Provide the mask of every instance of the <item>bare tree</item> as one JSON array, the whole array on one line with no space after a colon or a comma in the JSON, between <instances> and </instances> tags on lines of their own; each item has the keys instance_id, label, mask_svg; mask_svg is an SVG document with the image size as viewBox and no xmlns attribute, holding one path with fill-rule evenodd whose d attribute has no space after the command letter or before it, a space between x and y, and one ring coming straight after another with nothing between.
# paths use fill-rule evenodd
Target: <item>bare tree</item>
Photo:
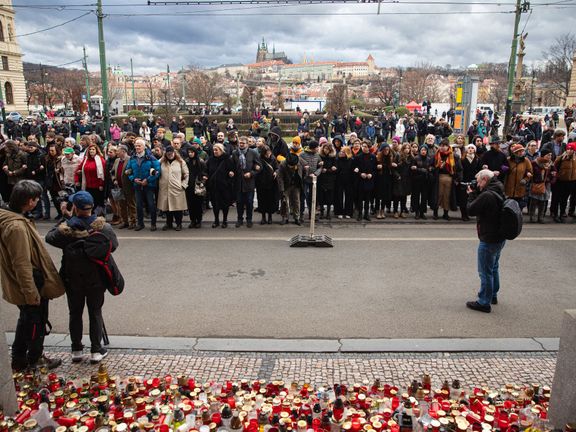
<instances>
[{"instance_id":1,"label":"bare tree","mask_svg":"<svg viewBox=\"0 0 576 432\"><path fill-rule=\"evenodd\" d=\"M328 92L327 97L326 109L330 116L337 115L343 115L347 113L349 109L348 86L345 84L335 84L332 89Z\"/></svg>"},{"instance_id":2,"label":"bare tree","mask_svg":"<svg viewBox=\"0 0 576 432\"><path fill-rule=\"evenodd\" d=\"M560 101L564 103L568 93L572 68L572 63L573 57L576 51L576 36L572 33L566 33L556 38L552 46L547 50L543 51L543 55L546 59L543 69L538 76L540 82L548 84L547 89Z\"/></svg>"},{"instance_id":3,"label":"bare tree","mask_svg":"<svg viewBox=\"0 0 576 432\"><path fill-rule=\"evenodd\" d=\"M209 74L197 69L193 69L186 72L187 94L196 101L209 107L216 99L224 96L223 87L222 89L223 81L222 76L218 74Z\"/></svg>"},{"instance_id":4,"label":"bare tree","mask_svg":"<svg viewBox=\"0 0 576 432\"><path fill-rule=\"evenodd\" d=\"M272 105L276 108L280 110L284 110L284 96L282 91L280 91L274 93L274 97L272 101Z\"/></svg>"},{"instance_id":5,"label":"bare tree","mask_svg":"<svg viewBox=\"0 0 576 432\"><path fill-rule=\"evenodd\" d=\"M495 105L495 110L500 111L504 109L507 98L508 90L508 66L504 63L489 63L482 66L478 71L479 77L481 82L479 94L479 102L491 103Z\"/></svg>"},{"instance_id":6,"label":"bare tree","mask_svg":"<svg viewBox=\"0 0 576 432\"><path fill-rule=\"evenodd\" d=\"M402 73L400 84L401 99L407 101L413 100L420 101L427 99L435 101L440 99L440 90L438 85L438 81L440 77L437 71L437 67L427 63L421 63L413 67L409 68Z\"/></svg>"},{"instance_id":7,"label":"bare tree","mask_svg":"<svg viewBox=\"0 0 576 432\"><path fill-rule=\"evenodd\" d=\"M153 111L154 105L157 99L157 95L158 91L151 79L150 77L146 77L145 79L147 100L148 100L150 107L151 111L152 109Z\"/></svg>"},{"instance_id":8,"label":"bare tree","mask_svg":"<svg viewBox=\"0 0 576 432\"><path fill-rule=\"evenodd\" d=\"M399 81L397 77L387 76L383 76L380 74L376 75L373 75L370 80L369 89L369 93L371 97L378 98L383 105L388 106L393 105L394 96L398 89L398 83Z\"/></svg>"}]
</instances>

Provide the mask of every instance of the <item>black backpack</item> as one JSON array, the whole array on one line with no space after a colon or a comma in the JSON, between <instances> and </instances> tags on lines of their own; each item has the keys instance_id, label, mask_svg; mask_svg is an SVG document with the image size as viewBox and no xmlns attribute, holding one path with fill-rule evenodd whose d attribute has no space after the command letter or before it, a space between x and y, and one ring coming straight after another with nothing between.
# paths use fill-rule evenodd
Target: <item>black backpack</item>
<instances>
[{"instance_id":1,"label":"black backpack","mask_svg":"<svg viewBox=\"0 0 576 432\"><path fill-rule=\"evenodd\" d=\"M522 231L523 219L522 211L517 201L510 199L504 199L498 194L492 191L501 203L499 233L501 237L507 240L512 240L518 237Z\"/></svg>"},{"instance_id":2,"label":"black backpack","mask_svg":"<svg viewBox=\"0 0 576 432\"><path fill-rule=\"evenodd\" d=\"M112 242L106 235L101 232L92 230L87 237L78 240L64 247L63 264L61 272L65 285L71 289L78 289L85 284L87 280L93 278L95 273L99 275L104 286L112 295L116 296L123 292L125 283L124 279L117 266L112 255Z\"/></svg>"}]
</instances>

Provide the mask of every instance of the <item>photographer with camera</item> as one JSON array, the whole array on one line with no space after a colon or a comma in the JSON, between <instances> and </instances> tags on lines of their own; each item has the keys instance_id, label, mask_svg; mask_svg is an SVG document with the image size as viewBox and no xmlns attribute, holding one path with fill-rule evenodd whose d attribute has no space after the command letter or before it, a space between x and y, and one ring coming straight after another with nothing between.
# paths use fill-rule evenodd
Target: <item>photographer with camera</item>
<instances>
[{"instance_id":1,"label":"photographer with camera","mask_svg":"<svg viewBox=\"0 0 576 432\"><path fill-rule=\"evenodd\" d=\"M500 288L499 275L499 260L501 252L505 244L505 240L500 233L500 213L504 200L504 187L494 172L484 168L476 174L477 185L472 184L468 186L468 215L477 217L477 231L480 242L478 249L478 255L477 262L481 285L477 300L467 302L465 306L474 310L487 313L491 312L491 306L498 303L497 296Z\"/></svg>"},{"instance_id":2,"label":"photographer with camera","mask_svg":"<svg viewBox=\"0 0 576 432\"><path fill-rule=\"evenodd\" d=\"M112 253L118 246L118 241L112 227L106 222L104 217L99 217L93 214L94 200L91 194L86 191L80 191L69 197L71 208L63 201L60 209L65 217L64 221L50 230L46 236L46 243L63 250L62 263L60 273L66 289L69 311L69 328L72 345L72 362L79 362L84 359L82 339L83 329L83 315L84 305L87 305L89 317L89 330L91 345L91 363L99 363L109 352L102 346L103 334L103 326L102 309L106 287L99 265L88 256L84 244L89 237L100 241L107 251L110 246ZM104 235L95 237L93 233L100 233Z\"/></svg>"}]
</instances>

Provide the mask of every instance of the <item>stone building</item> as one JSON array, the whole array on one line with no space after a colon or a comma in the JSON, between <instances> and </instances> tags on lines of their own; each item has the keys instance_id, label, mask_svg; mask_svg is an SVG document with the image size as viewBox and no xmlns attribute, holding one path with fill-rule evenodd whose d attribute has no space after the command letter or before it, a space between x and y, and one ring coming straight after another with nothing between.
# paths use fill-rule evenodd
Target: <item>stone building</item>
<instances>
[{"instance_id":1,"label":"stone building","mask_svg":"<svg viewBox=\"0 0 576 432\"><path fill-rule=\"evenodd\" d=\"M0 53L2 64L0 71L0 83L6 112L17 111L23 114L27 114L27 101L25 81L23 73L22 56L15 34L15 25L14 21L15 13L11 0L3 0L0 6Z\"/></svg>"},{"instance_id":2,"label":"stone building","mask_svg":"<svg viewBox=\"0 0 576 432\"><path fill-rule=\"evenodd\" d=\"M286 64L291 63L284 52L276 52L274 45L272 51L273 52L269 52L268 47L263 38L261 44L259 44L257 48L256 63L259 63L269 61L277 60L281 61Z\"/></svg>"}]
</instances>

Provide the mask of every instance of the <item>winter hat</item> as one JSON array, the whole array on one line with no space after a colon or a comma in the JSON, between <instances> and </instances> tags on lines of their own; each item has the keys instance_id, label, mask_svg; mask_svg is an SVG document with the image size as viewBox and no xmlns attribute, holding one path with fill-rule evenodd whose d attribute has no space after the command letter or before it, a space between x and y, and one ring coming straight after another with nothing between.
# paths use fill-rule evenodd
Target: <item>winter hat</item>
<instances>
[{"instance_id":1,"label":"winter hat","mask_svg":"<svg viewBox=\"0 0 576 432\"><path fill-rule=\"evenodd\" d=\"M394 142L400 143L401 141L401 137L397 136L394 136L392 139L393 143Z\"/></svg>"},{"instance_id":2,"label":"winter hat","mask_svg":"<svg viewBox=\"0 0 576 432\"><path fill-rule=\"evenodd\" d=\"M469 148L473 148L475 152L477 151L477 147L473 144L468 144L466 147L467 151Z\"/></svg>"},{"instance_id":3,"label":"winter hat","mask_svg":"<svg viewBox=\"0 0 576 432\"><path fill-rule=\"evenodd\" d=\"M576 142L572 142L568 143L566 148L568 149L566 150L571 150L576 151Z\"/></svg>"},{"instance_id":4,"label":"winter hat","mask_svg":"<svg viewBox=\"0 0 576 432\"><path fill-rule=\"evenodd\" d=\"M295 144L301 145L301 138L299 136L295 136L292 140L292 143L297 143Z\"/></svg>"},{"instance_id":5,"label":"winter hat","mask_svg":"<svg viewBox=\"0 0 576 432\"><path fill-rule=\"evenodd\" d=\"M314 141L310 141L308 145L308 148L311 149L316 149L318 146L319 145L318 142Z\"/></svg>"},{"instance_id":6,"label":"winter hat","mask_svg":"<svg viewBox=\"0 0 576 432\"><path fill-rule=\"evenodd\" d=\"M491 138L490 142L491 146L493 144L500 144L501 142L500 136L496 135Z\"/></svg>"},{"instance_id":7,"label":"winter hat","mask_svg":"<svg viewBox=\"0 0 576 432\"><path fill-rule=\"evenodd\" d=\"M321 146L328 143L328 141L326 137L320 137L319 141L319 145Z\"/></svg>"},{"instance_id":8,"label":"winter hat","mask_svg":"<svg viewBox=\"0 0 576 432\"><path fill-rule=\"evenodd\" d=\"M170 145L166 147L165 152L166 153L174 152L174 147Z\"/></svg>"},{"instance_id":9,"label":"winter hat","mask_svg":"<svg viewBox=\"0 0 576 432\"><path fill-rule=\"evenodd\" d=\"M542 157L547 155L548 154L552 153L552 150L550 148L546 147L545 146L542 150L541 148L540 154Z\"/></svg>"},{"instance_id":10,"label":"winter hat","mask_svg":"<svg viewBox=\"0 0 576 432\"><path fill-rule=\"evenodd\" d=\"M196 144L201 145L201 141L200 138L196 137L195 137L192 142L194 144Z\"/></svg>"},{"instance_id":11,"label":"winter hat","mask_svg":"<svg viewBox=\"0 0 576 432\"><path fill-rule=\"evenodd\" d=\"M524 150L524 146L520 144L514 144L510 147L510 151L513 153L515 153L519 151L523 151Z\"/></svg>"},{"instance_id":12,"label":"winter hat","mask_svg":"<svg viewBox=\"0 0 576 432\"><path fill-rule=\"evenodd\" d=\"M68 154L73 154L74 152L73 148L69 147L68 147L63 150L63 154L67 155Z\"/></svg>"},{"instance_id":13,"label":"winter hat","mask_svg":"<svg viewBox=\"0 0 576 432\"><path fill-rule=\"evenodd\" d=\"M429 149L429 148L427 144L423 144L419 147L419 151L423 148L427 149L425 150L428 151Z\"/></svg>"}]
</instances>

